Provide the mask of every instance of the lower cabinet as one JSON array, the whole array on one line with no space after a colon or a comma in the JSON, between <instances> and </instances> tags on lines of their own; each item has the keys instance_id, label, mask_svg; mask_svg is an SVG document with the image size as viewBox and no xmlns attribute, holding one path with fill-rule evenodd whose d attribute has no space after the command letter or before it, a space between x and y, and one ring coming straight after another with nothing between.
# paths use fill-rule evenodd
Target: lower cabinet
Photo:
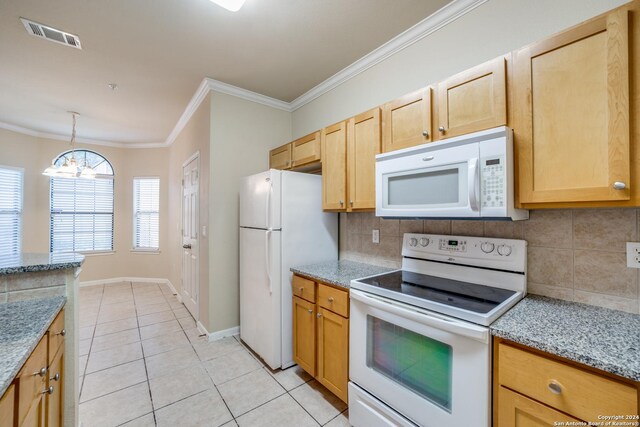
<instances>
[{"instance_id":1,"label":"lower cabinet","mask_svg":"<svg viewBox=\"0 0 640 427\"><path fill-rule=\"evenodd\" d=\"M63 370L64 364L64 347L62 346L58 351L52 363L49 368L48 381L48 390L52 391L51 393L46 395L46 423L47 427L58 427L63 425L63 414L64 392L63 388L64 380L64 374Z\"/></svg>"},{"instance_id":2,"label":"lower cabinet","mask_svg":"<svg viewBox=\"0 0 640 427\"><path fill-rule=\"evenodd\" d=\"M0 427L13 427L14 423L15 391L15 387L12 383L9 387L0 400Z\"/></svg>"},{"instance_id":3,"label":"lower cabinet","mask_svg":"<svg viewBox=\"0 0 640 427\"><path fill-rule=\"evenodd\" d=\"M349 344L348 292L323 283L314 282L294 274L293 281L293 359L298 365L343 401L348 403L347 386L348 382Z\"/></svg>"},{"instance_id":4,"label":"lower cabinet","mask_svg":"<svg viewBox=\"0 0 640 427\"><path fill-rule=\"evenodd\" d=\"M576 419L527 397L500 386L498 399L500 404L497 414L497 421L499 426L520 427L549 427L560 421L569 421L578 422L581 420Z\"/></svg>"}]
</instances>

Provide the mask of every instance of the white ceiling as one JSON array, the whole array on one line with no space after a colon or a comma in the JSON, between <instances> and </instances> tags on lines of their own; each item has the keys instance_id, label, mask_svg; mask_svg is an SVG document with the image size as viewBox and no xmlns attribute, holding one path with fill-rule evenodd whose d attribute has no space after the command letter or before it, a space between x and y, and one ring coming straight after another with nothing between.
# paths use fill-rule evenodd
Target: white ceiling
<instances>
[{"instance_id":1,"label":"white ceiling","mask_svg":"<svg viewBox=\"0 0 640 427\"><path fill-rule=\"evenodd\" d=\"M207 77L284 101L290 102L344 68L444 6L451 0L248 0L238 13L229 12L206 0L0 0L0 122L39 132L69 136L71 120L67 110L79 111L78 138L125 143L155 143L165 141L203 78ZM79 50L43 40L27 34L19 18L23 17L79 36L83 49ZM106 84L113 82L118 84L117 91L111 91Z\"/></svg>"}]
</instances>

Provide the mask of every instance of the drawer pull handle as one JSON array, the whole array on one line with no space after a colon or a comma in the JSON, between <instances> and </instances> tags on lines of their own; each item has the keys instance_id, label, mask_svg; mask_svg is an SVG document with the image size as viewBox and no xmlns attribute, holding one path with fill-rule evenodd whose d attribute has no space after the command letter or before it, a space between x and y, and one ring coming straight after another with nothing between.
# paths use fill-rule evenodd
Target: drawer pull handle
<instances>
[{"instance_id":1,"label":"drawer pull handle","mask_svg":"<svg viewBox=\"0 0 640 427\"><path fill-rule=\"evenodd\" d=\"M50 380L55 381L59 381L60 379L60 375L61 374L57 373L52 377L50 377Z\"/></svg>"},{"instance_id":2,"label":"drawer pull handle","mask_svg":"<svg viewBox=\"0 0 640 427\"><path fill-rule=\"evenodd\" d=\"M333 297L329 297L328 299L329 303L333 303L334 299Z\"/></svg>"},{"instance_id":3,"label":"drawer pull handle","mask_svg":"<svg viewBox=\"0 0 640 427\"><path fill-rule=\"evenodd\" d=\"M43 377L45 376L47 372L47 368L45 367L44 367L40 369L40 370L33 373L33 376L39 376Z\"/></svg>"},{"instance_id":4,"label":"drawer pull handle","mask_svg":"<svg viewBox=\"0 0 640 427\"><path fill-rule=\"evenodd\" d=\"M43 392L42 390L42 394L49 394L49 395L53 394L54 390L54 388L55 387L51 386L50 387L46 389Z\"/></svg>"},{"instance_id":5,"label":"drawer pull handle","mask_svg":"<svg viewBox=\"0 0 640 427\"><path fill-rule=\"evenodd\" d=\"M309 309L307 309L308 313L311 314L313 313L313 310Z\"/></svg>"},{"instance_id":6,"label":"drawer pull handle","mask_svg":"<svg viewBox=\"0 0 640 427\"><path fill-rule=\"evenodd\" d=\"M66 329L62 329L58 334L59 335L64 336L62 337L66 336Z\"/></svg>"},{"instance_id":7,"label":"drawer pull handle","mask_svg":"<svg viewBox=\"0 0 640 427\"><path fill-rule=\"evenodd\" d=\"M551 380L548 385L548 390L554 394L559 395L562 393L562 387L560 383L559 383L555 380Z\"/></svg>"}]
</instances>

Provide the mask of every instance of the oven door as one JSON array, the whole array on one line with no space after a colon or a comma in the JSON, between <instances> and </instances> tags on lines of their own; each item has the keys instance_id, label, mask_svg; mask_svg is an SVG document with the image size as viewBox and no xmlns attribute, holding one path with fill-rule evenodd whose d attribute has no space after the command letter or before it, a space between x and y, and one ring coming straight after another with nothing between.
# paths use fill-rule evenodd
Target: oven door
<instances>
[{"instance_id":1,"label":"oven door","mask_svg":"<svg viewBox=\"0 0 640 427\"><path fill-rule=\"evenodd\" d=\"M352 289L351 293L350 340L350 380L381 401L380 410L387 406L419 425L427 427L467 426L488 427L490 422L490 337L488 328L472 324ZM356 419L349 419L353 426L363 425Z\"/></svg>"},{"instance_id":2,"label":"oven door","mask_svg":"<svg viewBox=\"0 0 640 427\"><path fill-rule=\"evenodd\" d=\"M478 171L479 143L472 143L464 145L431 150L427 145L416 149L410 149L405 152L386 154L378 157L376 163L376 215L383 217L480 217L479 170Z\"/></svg>"}]
</instances>

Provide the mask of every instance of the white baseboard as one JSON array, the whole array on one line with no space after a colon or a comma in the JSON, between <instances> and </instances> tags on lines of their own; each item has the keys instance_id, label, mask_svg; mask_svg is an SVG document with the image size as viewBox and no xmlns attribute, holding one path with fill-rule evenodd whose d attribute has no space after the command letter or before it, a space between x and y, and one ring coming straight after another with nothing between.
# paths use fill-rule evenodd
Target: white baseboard
<instances>
[{"instance_id":1,"label":"white baseboard","mask_svg":"<svg viewBox=\"0 0 640 427\"><path fill-rule=\"evenodd\" d=\"M210 342L220 340L220 339L236 335L238 335L240 330L239 327L240 326L236 326L231 328L223 330L210 333L208 333L208 339Z\"/></svg>"},{"instance_id":2,"label":"white baseboard","mask_svg":"<svg viewBox=\"0 0 640 427\"><path fill-rule=\"evenodd\" d=\"M163 278L154 278L132 277L117 277L115 278L103 279L88 281L83 281L79 283L79 287L87 287L101 285L107 285L120 283L125 282L137 282L152 283L167 284L172 292L178 298L179 302L182 302L182 298L169 279Z\"/></svg>"}]
</instances>

